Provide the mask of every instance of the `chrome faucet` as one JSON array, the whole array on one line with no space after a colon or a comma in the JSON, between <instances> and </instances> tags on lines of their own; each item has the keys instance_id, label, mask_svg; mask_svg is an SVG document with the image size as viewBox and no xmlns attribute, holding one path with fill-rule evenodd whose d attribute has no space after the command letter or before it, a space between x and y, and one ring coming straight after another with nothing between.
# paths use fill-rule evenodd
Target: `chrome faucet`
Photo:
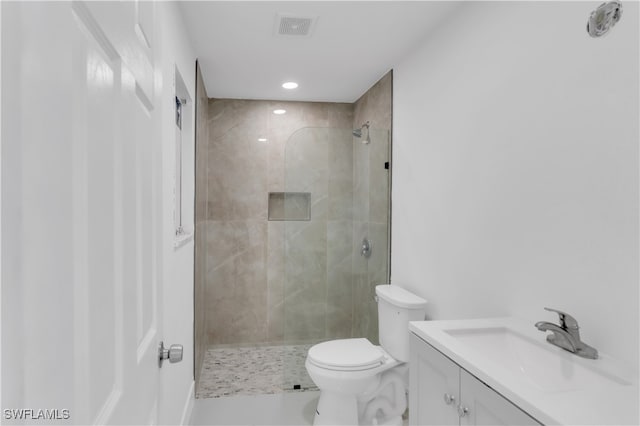
<instances>
[{"instance_id":1,"label":"chrome faucet","mask_svg":"<svg viewBox=\"0 0 640 426\"><path fill-rule=\"evenodd\" d=\"M560 325L542 321L535 324L536 328L544 332L549 331L553 332L546 337L548 342L584 358L594 359L598 359L598 351L594 348L586 344L580 340L579 328L577 320L569 314L558 310L545 307L546 311L556 312L559 316Z\"/></svg>"}]
</instances>

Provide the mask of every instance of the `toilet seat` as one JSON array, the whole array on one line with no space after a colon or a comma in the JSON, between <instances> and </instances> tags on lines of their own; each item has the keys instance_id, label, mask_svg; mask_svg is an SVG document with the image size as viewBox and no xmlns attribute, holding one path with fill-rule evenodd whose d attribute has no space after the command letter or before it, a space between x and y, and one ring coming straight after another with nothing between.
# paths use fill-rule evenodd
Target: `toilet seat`
<instances>
[{"instance_id":1,"label":"toilet seat","mask_svg":"<svg viewBox=\"0 0 640 426\"><path fill-rule=\"evenodd\" d=\"M386 357L384 353L380 348L375 346L368 340L364 338L354 338L350 339L342 339L329 341L318 344L309 349L308 354L308 361L318 367L330 370L343 371L359 371L366 370L378 367L384 363Z\"/></svg>"}]
</instances>

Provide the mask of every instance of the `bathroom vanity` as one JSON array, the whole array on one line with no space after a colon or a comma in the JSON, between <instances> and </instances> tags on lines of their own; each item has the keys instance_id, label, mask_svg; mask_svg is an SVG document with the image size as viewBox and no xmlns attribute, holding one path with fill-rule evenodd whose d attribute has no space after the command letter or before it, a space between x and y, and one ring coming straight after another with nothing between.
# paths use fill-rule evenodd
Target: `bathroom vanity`
<instances>
[{"instance_id":1,"label":"bathroom vanity","mask_svg":"<svg viewBox=\"0 0 640 426\"><path fill-rule=\"evenodd\" d=\"M531 324L516 318L410 322L411 338L409 423L414 425L481 425L595 424L600 425L638 424L639 397L637 372L604 354L595 360L581 358L546 342L545 334L539 332Z\"/></svg>"},{"instance_id":2,"label":"bathroom vanity","mask_svg":"<svg viewBox=\"0 0 640 426\"><path fill-rule=\"evenodd\" d=\"M418 425L473 425L477 424L536 425L541 424L434 348L413 334L411 343L412 347L410 397L410 423Z\"/></svg>"}]
</instances>

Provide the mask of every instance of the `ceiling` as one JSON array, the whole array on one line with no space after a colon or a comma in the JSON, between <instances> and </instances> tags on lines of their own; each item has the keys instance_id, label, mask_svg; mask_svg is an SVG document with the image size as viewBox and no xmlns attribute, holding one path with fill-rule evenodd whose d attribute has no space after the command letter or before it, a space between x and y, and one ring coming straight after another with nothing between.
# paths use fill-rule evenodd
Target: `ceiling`
<instances>
[{"instance_id":1,"label":"ceiling","mask_svg":"<svg viewBox=\"0 0 640 426\"><path fill-rule=\"evenodd\" d=\"M200 64L208 96L215 98L229 98L343 102L354 102L405 55L460 6L460 2L446 1L256 1L187 1L179 3L186 26ZM311 37L291 36L277 36L275 23L277 14L316 18ZM300 86L294 90L285 90L280 85L287 81L296 81Z\"/></svg>"}]
</instances>

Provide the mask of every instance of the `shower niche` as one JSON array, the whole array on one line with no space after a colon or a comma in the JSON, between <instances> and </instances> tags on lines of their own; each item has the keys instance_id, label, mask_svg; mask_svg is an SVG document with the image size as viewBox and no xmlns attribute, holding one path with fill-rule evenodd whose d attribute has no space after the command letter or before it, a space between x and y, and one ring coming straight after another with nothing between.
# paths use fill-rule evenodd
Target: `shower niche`
<instances>
[{"instance_id":1,"label":"shower niche","mask_svg":"<svg viewBox=\"0 0 640 426\"><path fill-rule=\"evenodd\" d=\"M270 192L268 195L268 221L309 221L311 218L311 206L310 204L311 194L307 192Z\"/></svg>"}]
</instances>

